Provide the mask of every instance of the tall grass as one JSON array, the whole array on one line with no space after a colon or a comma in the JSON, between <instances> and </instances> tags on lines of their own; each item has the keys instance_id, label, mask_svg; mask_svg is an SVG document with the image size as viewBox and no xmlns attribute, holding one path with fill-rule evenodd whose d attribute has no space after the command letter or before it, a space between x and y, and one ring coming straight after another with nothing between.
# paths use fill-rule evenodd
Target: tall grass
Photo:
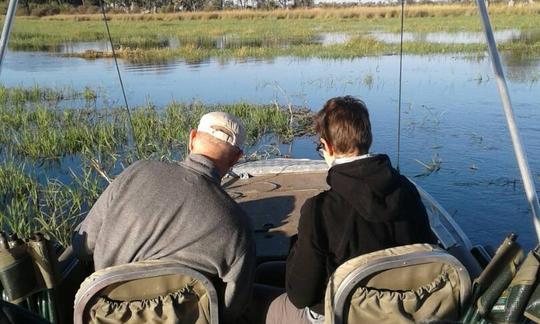
<instances>
[{"instance_id":1,"label":"tall grass","mask_svg":"<svg viewBox=\"0 0 540 324\"><path fill-rule=\"evenodd\" d=\"M129 146L126 113L122 108L106 108L67 106L72 98L95 99L98 94L90 88L80 92L66 89L35 88L10 88L0 87L0 227L25 237L36 231L45 233L64 245L69 244L71 231L75 225L87 212L109 181L134 161L134 148ZM190 129L195 128L201 116L207 112L217 110L229 112L239 117L245 125L248 139L248 146L256 144L258 140L267 134L273 134L285 141L291 140L295 135L304 133L309 127L310 113L299 108L290 109L273 105L256 105L245 103L222 105L208 105L198 102L188 104L173 102L162 108L149 104L143 107L135 107L132 112L137 147L142 159L173 161L183 159L187 152L187 136ZM294 114L294 124L290 123L291 113Z\"/></svg>"}]
</instances>

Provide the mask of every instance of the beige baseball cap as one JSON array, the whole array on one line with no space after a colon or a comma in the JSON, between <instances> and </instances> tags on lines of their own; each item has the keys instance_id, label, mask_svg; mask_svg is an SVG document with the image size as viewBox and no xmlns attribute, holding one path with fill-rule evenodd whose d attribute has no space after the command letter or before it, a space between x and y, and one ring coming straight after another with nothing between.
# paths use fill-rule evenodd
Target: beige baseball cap
<instances>
[{"instance_id":1,"label":"beige baseball cap","mask_svg":"<svg viewBox=\"0 0 540 324\"><path fill-rule=\"evenodd\" d=\"M218 139L228 143L239 148L243 147L246 137L245 130L240 120L236 117L230 114L222 112L209 112L201 117L197 130L203 132L207 133Z\"/></svg>"}]
</instances>

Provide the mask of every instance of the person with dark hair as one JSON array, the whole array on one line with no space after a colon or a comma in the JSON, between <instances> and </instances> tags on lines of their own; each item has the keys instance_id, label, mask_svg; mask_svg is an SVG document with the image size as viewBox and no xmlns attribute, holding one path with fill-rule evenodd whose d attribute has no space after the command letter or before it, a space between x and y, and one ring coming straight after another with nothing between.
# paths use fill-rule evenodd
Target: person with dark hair
<instances>
[{"instance_id":1,"label":"person with dark hair","mask_svg":"<svg viewBox=\"0 0 540 324\"><path fill-rule=\"evenodd\" d=\"M364 102L351 96L331 98L315 118L315 128L321 139L317 149L330 167L327 178L330 189L306 201L301 210L297 236L295 237L286 263L286 292L272 302L267 314L267 323L322 323L324 319L324 296L328 279L339 266L348 260L363 254L398 246L419 243L434 243L435 239L431 231L427 214L418 192L413 184L393 168L387 155L368 153L372 143L372 135L369 114Z\"/></svg>"}]
</instances>

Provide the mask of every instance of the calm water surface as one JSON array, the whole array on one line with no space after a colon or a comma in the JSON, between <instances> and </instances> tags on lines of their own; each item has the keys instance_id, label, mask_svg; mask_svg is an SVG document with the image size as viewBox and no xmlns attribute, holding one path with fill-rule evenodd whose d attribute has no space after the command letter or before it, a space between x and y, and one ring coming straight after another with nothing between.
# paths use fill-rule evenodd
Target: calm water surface
<instances>
[{"instance_id":1,"label":"calm water surface","mask_svg":"<svg viewBox=\"0 0 540 324\"><path fill-rule=\"evenodd\" d=\"M536 241L500 102L488 60L483 57L456 55L404 56L404 82L403 87L401 172L411 177L429 192L452 214L474 243L497 245L509 231L518 231L525 246L531 247ZM349 94L363 98L370 109L374 134L373 152L387 152L396 164L398 61L397 55L346 60L301 59L285 57L268 60L225 61L211 60L189 64L181 60L164 64L133 64L120 62L130 104L136 107L149 101L161 107L174 100L183 101L201 100L206 103L229 103L243 101L256 103L289 102L316 110L330 97ZM58 57L49 53L9 52L2 70L2 83L7 86L15 85L83 88L87 86L100 89L105 93L99 104L119 104L121 97L112 59L91 60ZM540 59L503 56L516 116L536 182L540 182ZM284 145L280 148L298 158L318 158L314 150L314 138L300 138L291 147ZM426 170L418 161L428 164L434 161L442 162L439 172L421 176ZM77 44L63 51L94 48L105 50L90 44ZM341 42L328 36L327 42Z\"/></svg>"}]
</instances>

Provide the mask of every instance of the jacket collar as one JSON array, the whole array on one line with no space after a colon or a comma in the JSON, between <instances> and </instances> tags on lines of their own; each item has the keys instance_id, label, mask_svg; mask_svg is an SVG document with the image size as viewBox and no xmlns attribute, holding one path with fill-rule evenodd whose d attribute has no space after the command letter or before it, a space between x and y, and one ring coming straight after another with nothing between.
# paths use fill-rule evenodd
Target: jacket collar
<instances>
[{"instance_id":1,"label":"jacket collar","mask_svg":"<svg viewBox=\"0 0 540 324\"><path fill-rule=\"evenodd\" d=\"M219 184L221 183L221 179L220 174L218 169L212 161L203 155L199 154L190 154L185 161L181 162L181 164L190 169L204 176L214 183Z\"/></svg>"}]
</instances>

